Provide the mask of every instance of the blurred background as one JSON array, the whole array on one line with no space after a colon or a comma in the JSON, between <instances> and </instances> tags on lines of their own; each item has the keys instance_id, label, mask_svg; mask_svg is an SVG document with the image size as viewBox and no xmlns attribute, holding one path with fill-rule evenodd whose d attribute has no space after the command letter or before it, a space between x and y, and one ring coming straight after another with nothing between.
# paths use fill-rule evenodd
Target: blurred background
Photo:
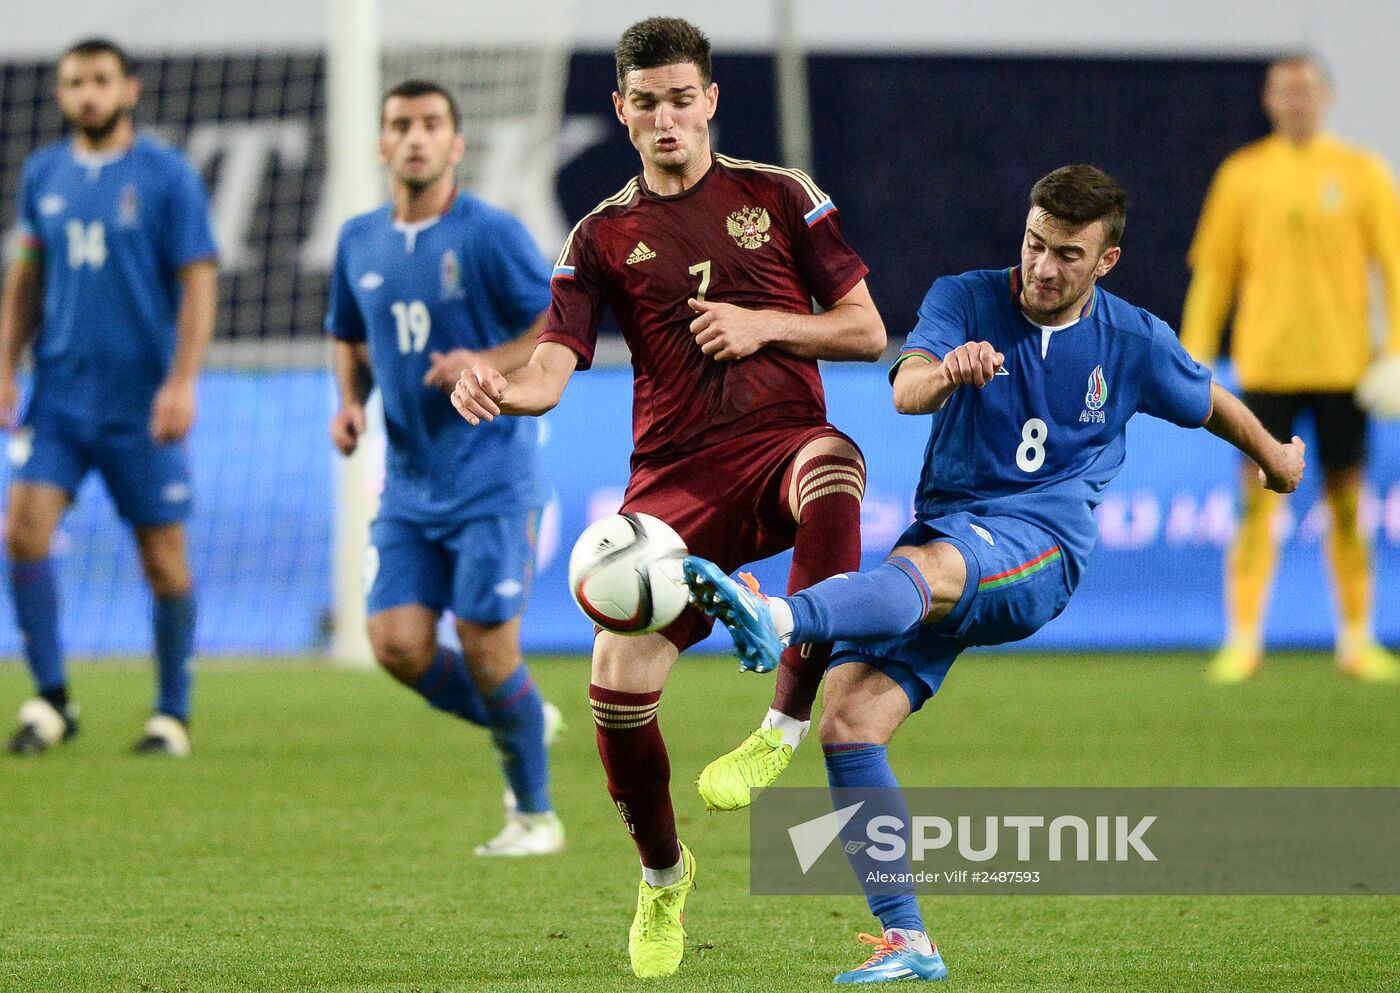
<instances>
[{"instance_id":1,"label":"blurred background","mask_svg":"<svg viewBox=\"0 0 1400 993\"><path fill-rule=\"evenodd\" d=\"M499 11L483 3L263 0L239 3L57 0L8 12L0 46L0 224L8 230L23 157L62 134L52 95L55 55L81 36L105 34L134 53L145 89L137 121L184 149L208 182L222 257L220 317L193 438L198 506L189 534L201 600L200 653L320 655L364 660L358 565L383 466L373 453L344 466L325 434L334 401L321 327L328 267L340 221L377 203L384 190L374 150L380 92L408 76L434 78L455 90L466 114L465 185L523 217L550 259L573 223L638 170L636 156L611 113L612 47L626 25L657 12L693 17L712 37L720 95L715 145L728 154L807 168L837 202L846 237L871 267L870 287L893 336L903 336L927 285L938 275L1015 264L1029 186L1049 169L1088 160L1116 175L1132 198L1123 259L1105 287L1176 324L1187 284L1186 252L1210 176L1226 154L1268 130L1257 98L1268 58L1306 48L1327 61L1337 95L1328 128L1400 164L1400 105L1391 67L1400 9L1392 0L1237 2L1002 3L721 0L688 10L650 3L524 0ZM1221 559L1237 520L1235 461L1223 442L1140 417L1130 430L1128 462L1100 510L1101 542L1085 581L1065 615L1025 646L1091 651L1214 646L1222 636ZM616 509L628 471L631 373L617 339L594 370L576 377L541 435L552 493L524 635L527 650L587 650L592 630L570 602L564 579L566 552L587 521ZM58 536L66 643L80 655L132 654L147 650L147 599L129 538L92 480ZM863 526L868 565L878 561L908 521L927 421L893 414L883 365L826 369L831 418L863 445L870 471ZM1334 606L1321 560L1327 515L1314 480L1294 497L1279 524L1285 543L1268 629L1273 646L1330 647ZM1377 634L1395 644L1400 632L1400 426L1375 427L1366 523L1377 535ZM13 623L0 626L0 654L19 652ZM787 566L777 558L757 571L775 583Z\"/></svg>"}]
</instances>

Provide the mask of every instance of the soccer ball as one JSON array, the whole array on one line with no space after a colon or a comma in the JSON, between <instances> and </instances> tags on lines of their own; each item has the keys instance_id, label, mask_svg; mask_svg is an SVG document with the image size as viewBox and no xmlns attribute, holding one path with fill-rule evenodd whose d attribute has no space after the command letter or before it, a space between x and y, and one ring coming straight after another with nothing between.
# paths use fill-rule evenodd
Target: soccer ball
<instances>
[{"instance_id":1,"label":"soccer ball","mask_svg":"<svg viewBox=\"0 0 1400 993\"><path fill-rule=\"evenodd\" d=\"M682 572L682 561L688 552L680 536L665 522L644 513L625 513L602 518L585 529L572 549L569 566L569 583L574 600L585 615L599 627L621 634L637 634L655 631L673 622L688 604L688 594Z\"/></svg>"}]
</instances>

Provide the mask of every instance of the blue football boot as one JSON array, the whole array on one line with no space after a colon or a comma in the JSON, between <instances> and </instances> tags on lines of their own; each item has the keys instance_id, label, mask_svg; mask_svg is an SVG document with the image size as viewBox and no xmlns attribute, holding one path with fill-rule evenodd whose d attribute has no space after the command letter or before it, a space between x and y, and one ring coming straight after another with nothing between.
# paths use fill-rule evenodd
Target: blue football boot
<instances>
[{"instance_id":1,"label":"blue football boot","mask_svg":"<svg viewBox=\"0 0 1400 993\"><path fill-rule=\"evenodd\" d=\"M744 584L737 583L711 561L692 555L684 558L683 571L693 602L703 611L721 621L731 634L742 671L769 673L777 667L783 647L776 632L766 600L751 577L743 573Z\"/></svg>"}]
</instances>

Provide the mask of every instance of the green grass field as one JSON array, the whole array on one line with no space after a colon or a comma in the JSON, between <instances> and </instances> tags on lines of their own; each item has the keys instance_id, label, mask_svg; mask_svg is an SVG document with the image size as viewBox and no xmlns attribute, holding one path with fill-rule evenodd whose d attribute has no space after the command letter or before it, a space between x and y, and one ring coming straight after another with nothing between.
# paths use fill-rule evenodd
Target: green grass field
<instances>
[{"instance_id":1,"label":"green grass field","mask_svg":"<svg viewBox=\"0 0 1400 993\"><path fill-rule=\"evenodd\" d=\"M535 676L572 725L555 749L555 799L570 832L566 855L522 862L475 859L470 849L499 829L501 784L486 734L430 711L383 675L294 665L205 664L199 676L195 758L182 762L128 756L148 707L150 672L145 664L81 665L73 676L86 721L79 740L39 760L0 763L0 990L27 993L178 993L201 991L417 993L477 990L598 990L641 987L627 969L626 940L638 873L633 852L605 793L586 704L587 665L579 658L532 659ZM895 765L908 785L1400 785L1400 690L1341 681L1323 657L1284 656L1252 684L1224 691L1203 685L1201 657L998 657L967 658L894 748ZM1400 990L1400 897L1178 898L947 897L923 900L926 919L953 972L949 988L969 991ZM738 741L765 708L772 683L736 673L729 659L683 660L663 701L681 833L699 857L699 889L688 904L688 954L678 977L649 984L673 990L820 990L863 957L854 935L874 926L858 898L752 898L747 895L747 816L706 814L689 784L706 761ZM818 749L805 747L783 781L787 785L824 783ZM17 704L29 691L21 665L0 665L0 700Z\"/></svg>"}]
</instances>

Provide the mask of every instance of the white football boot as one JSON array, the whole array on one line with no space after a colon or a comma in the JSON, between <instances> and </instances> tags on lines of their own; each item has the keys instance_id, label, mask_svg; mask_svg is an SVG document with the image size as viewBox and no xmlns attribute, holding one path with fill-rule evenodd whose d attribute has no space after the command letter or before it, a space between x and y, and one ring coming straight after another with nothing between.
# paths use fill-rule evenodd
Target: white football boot
<instances>
[{"instance_id":1,"label":"white football boot","mask_svg":"<svg viewBox=\"0 0 1400 993\"><path fill-rule=\"evenodd\" d=\"M144 729L144 736L132 749L137 754L162 754L179 758L189 757L192 750L191 740L186 725L176 718L162 713L156 713L148 720Z\"/></svg>"}]
</instances>

